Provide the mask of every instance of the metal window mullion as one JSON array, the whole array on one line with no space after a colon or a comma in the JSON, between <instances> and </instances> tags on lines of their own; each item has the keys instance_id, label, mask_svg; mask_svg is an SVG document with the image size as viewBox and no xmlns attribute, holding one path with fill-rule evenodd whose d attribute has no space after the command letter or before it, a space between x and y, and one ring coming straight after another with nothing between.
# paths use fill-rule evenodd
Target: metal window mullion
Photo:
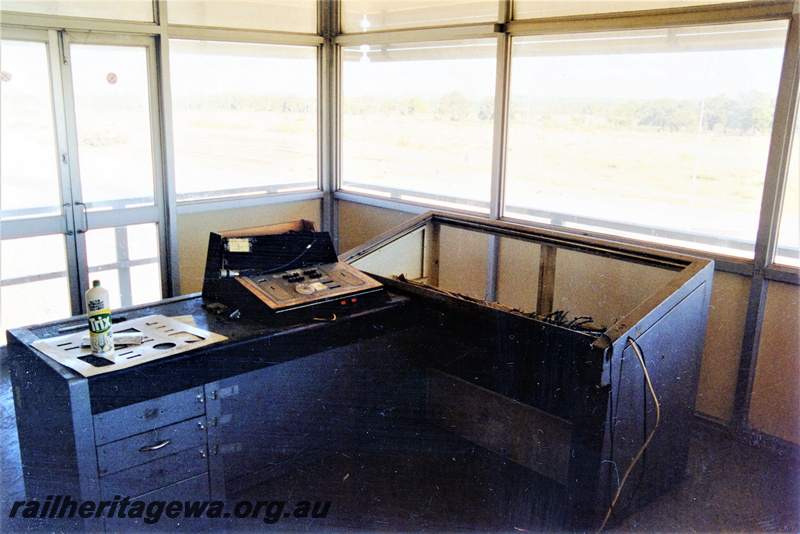
<instances>
[{"instance_id":1,"label":"metal window mullion","mask_svg":"<svg viewBox=\"0 0 800 534\"><path fill-rule=\"evenodd\" d=\"M69 31L121 33L145 35L156 33L156 25L151 22L143 22L93 18L87 18L68 16L2 11L2 21L4 25L31 28L39 28L43 29L58 28Z\"/></svg>"},{"instance_id":2,"label":"metal window mullion","mask_svg":"<svg viewBox=\"0 0 800 534\"><path fill-rule=\"evenodd\" d=\"M0 234L3 240L26 238L56 234L66 235L68 229L66 221L66 217L62 214L36 218L12 220L4 220L0 221Z\"/></svg>"},{"instance_id":3,"label":"metal window mullion","mask_svg":"<svg viewBox=\"0 0 800 534\"><path fill-rule=\"evenodd\" d=\"M769 281L766 277L766 270L773 261L777 247L781 211L786 185L793 130L798 104L798 98L800 47L800 17L796 12L790 22L772 129L771 139L755 248L754 264L744 328L742 348L738 370L734 402L733 427L744 430L748 428L751 403Z\"/></svg>"},{"instance_id":4,"label":"metal window mullion","mask_svg":"<svg viewBox=\"0 0 800 534\"><path fill-rule=\"evenodd\" d=\"M150 72L151 130L152 136L156 205L158 209L158 233L162 297L166 298L180 295L180 275L177 224L177 194L175 182L174 149L169 53L168 6L167 0L158 0L154 3L156 19L160 31L153 44L152 60L147 61Z\"/></svg>"},{"instance_id":5,"label":"metal window mullion","mask_svg":"<svg viewBox=\"0 0 800 534\"><path fill-rule=\"evenodd\" d=\"M154 264L158 264L158 258L152 257L153 258L135 259L137 260L129 259L118 259L111 263L94 265L89 268L89 273L101 272L116 269L128 269L135 267ZM120 228L116 230L125 230Z\"/></svg>"},{"instance_id":6,"label":"metal window mullion","mask_svg":"<svg viewBox=\"0 0 800 534\"><path fill-rule=\"evenodd\" d=\"M387 30L359 33L337 34L333 41L340 46L356 46L364 44L374 45L439 41L477 39L482 38L495 37L500 26L496 23L481 23L475 24L414 29Z\"/></svg>"},{"instance_id":7,"label":"metal window mullion","mask_svg":"<svg viewBox=\"0 0 800 534\"><path fill-rule=\"evenodd\" d=\"M788 177L788 170L798 103L798 85L800 85L800 35L800 17L796 14L790 23L778 95L774 114L771 140L755 250L756 267L765 269L773 263L778 246L778 235L783 204Z\"/></svg>"},{"instance_id":8,"label":"metal window mullion","mask_svg":"<svg viewBox=\"0 0 800 534\"><path fill-rule=\"evenodd\" d=\"M226 42L304 46L318 46L324 42L324 38L318 35L257 30L221 28L197 27L174 25L169 25L169 34L172 38ZM164 0L159 0L160 4Z\"/></svg>"},{"instance_id":9,"label":"metal window mullion","mask_svg":"<svg viewBox=\"0 0 800 534\"><path fill-rule=\"evenodd\" d=\"M128 263L129 259L127 227L122 226L114 227L114 233L116 254L117 276L119 287L119 294L122 307L127 307L132 305L133 301L130 266Z\"/></svg>"},{"instance_id":10,"label":"metal window mullion","mask_svg":"<svg viewBox=\"0 0 800 534\"><path fill-rule=\"evenodd\" d=\"M85 206L81 205L82 199L79 174L77 132L71 71L68 46L69 39L65 31L56 32L51 30L49 34L51 57L51 76L53 76L53 96L55 105L57 142L59 149L59 166L67 227L66 236L67 265L71 300L71 310L73 315L82 314L84 309L83 296L88 287L88 271L86 263L85 229L77 221L78 215L83 218Z\"/></svg>"},{"instance_id":11,"label":"metal window mullion","mask_svg":"<svg viewBox=\"0 0 800 534\"><path fill-rule=\"evenodd\" d=\"M497 33L496 80L494 108L492 159L492 166L490 188L489 219L498 220L502 215L505 186L505 163L507 132L507 118L509 95L510 57L510 38L505 32ZM487 270L485 296L487 301L496 302L498 297L500 262L500 238L495 235L490 235L488 240L487 261ZM510 6L505 2L501 2L499 18L505 22L510 18Z\"/></svg>"},{"instance_id":12,"label":"metal window mullion","mask_svg":"<svg viewBox=\"0 0 800 534\"><path fill-rule=\"evenodd\" d=\"M0 287L8 287L10 286L27 284L33 282L38 282L52 280L56 280L65 277L66 273L58 271L60 272L52 272L29 275L23 277L7 278L0 280Z\"/></svg>"},{"instance_id":13,"label":"metal window mullion","mask_svg":"<svg viewBox=\"0 0 800 534\"><path fill-rule=\"evenodd\" d=\"M498 35L497 67L494 109L493 155L489 215L491 219L498 219L502 216L505 187L505 170L507 135L507 123L509 95L510 63L510 37L504 33Z\"/></svg>"},{"instance_id":14,"label":"metal window mullion","mask_svg":"<svg viewBox=\"0 0 800 534\"><path fill-rule=\"evenodd\" d=\"M667 9L565 16L509 21L507 30L512 36L616 31L657 29L727 23L748 22L786 18L791 17L793 2L790 0L752 2L747 4L739 3L732 5L714 5Z\"/></svg>"},{"instance_id":15,"label":"metal window mullion","mask_svg":"<svg viewBox=\"0 0 800 534\"><path fill-rule=\"evenodd\" d=\"M134 208L115 211L94 211L86 214L89 229L106 228L118 226L126 226L138 224L157 223L159 208L153 205L144 207Z\"/></svg>"},{"instance_id":16,"label":"metal window mullion","mask_svg":"<svg viewBox=\"0 0 800 534\"><path fill-rule=\"evenodd\" d=\"M335 248L338 250L338 231L336 203L333 196L339 185L340 177L340 159L341 117L340 113L341 77L341 50L334 42L334 36L338 34L340 26L339 15L341 7L339 2L334 0L319 0L318 5L318 28L323 40L319 48L318 61L318 92L319 186L323 193L320 211L323 230L330 231Z\"/></svg>"}]
</instances>

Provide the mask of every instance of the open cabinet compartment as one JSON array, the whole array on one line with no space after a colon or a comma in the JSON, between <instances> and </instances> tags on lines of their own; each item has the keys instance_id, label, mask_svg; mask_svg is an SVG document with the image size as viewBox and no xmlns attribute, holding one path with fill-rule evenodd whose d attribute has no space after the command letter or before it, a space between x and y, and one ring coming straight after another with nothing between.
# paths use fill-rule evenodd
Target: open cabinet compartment
<instances>
[{"instance_id":1,"label":"open cabinet compartment","mask_svg":"<svg viewBox=\"0 0 800 534\"><path fill-rule=\"evenodd\" d=\"M590 236L430 211L340 257L344 261L378 278L393 291L413 297L409 309L418 325L417 349L425 366L425 409L430 422L542 475L562 489L567 504L556 522L533 519L529 524L545 527L596 528L602 521L626 472L651 432L653 436L641 459L633 466L614 507L614 517L621 518L680 482L685 471L712 284L714 261L633 246L617 246ZM641 350L650 385L633 346ZM659 401L657 409L649 385Z\"/></svg>"}]
</instances>

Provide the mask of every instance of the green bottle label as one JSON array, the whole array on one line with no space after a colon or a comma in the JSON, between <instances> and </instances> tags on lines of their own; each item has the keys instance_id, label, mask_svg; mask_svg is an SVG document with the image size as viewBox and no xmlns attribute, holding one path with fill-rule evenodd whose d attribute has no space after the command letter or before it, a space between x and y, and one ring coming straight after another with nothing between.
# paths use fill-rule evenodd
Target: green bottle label
<instances>
[{"instance_id":1,"label":"green bottle label","mask_svg":"<svg viewBox=\"0 0 800 534\"><path fill-rule=\"evenodd\" d=\"M111 320L111 314L109 310L103 310L99 313L93 314L88 318L89 324L89 329L91 334L102 334L108 332L111 328L112 323Z\"/></svg>"}]
</instances>

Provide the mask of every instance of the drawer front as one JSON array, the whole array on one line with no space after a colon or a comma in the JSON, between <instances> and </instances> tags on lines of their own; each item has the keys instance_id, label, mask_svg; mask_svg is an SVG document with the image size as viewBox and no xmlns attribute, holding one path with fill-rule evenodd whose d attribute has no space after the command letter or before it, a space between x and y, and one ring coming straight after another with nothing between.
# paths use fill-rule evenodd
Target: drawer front
<instances>
[{"instance_id":1,"label":"drawer front","mask_svg":"<svg viewBox=\"0 0 800 534\"><path fill-rule=\"evenodd\" d=\"M204 414L203 387L197 387L95 415L93 418L96 444L101 445Z\"/></svg>"},{"instance_id":2,"label":"drawer front","mask_svg":"<svg viewBox=\"0 0 800 534\"><path fill-rule=\"evenodd\" d=\"M159 459L190 448L198 448L206 445L206 431L203 416L192 419L100 446L97 449L99 472L101 477Z\"/></svg>"},{"instance_id":3,"label":"drawer front","mask_svg":"<svg viewBox=\"0 0 800 534\"><path fill-rule=\"evenodd\" d=\"M112 500L116 495L134 497L174 484L183 480L208 471L207 452L205 446L189 449L149 462L145 464L100 478L101 496L103 500Z\"/></svg>"},{"instance_id":4,"label":"drawer front","mask_svg":"<svg viewBox=\"0 0 800 534\"><path fill-rule=\"evenodd\" d=\"M162 514L157 517L151 514L149 525L144 519L148 517L146 512L139 518L126 517L120 518L116 516L112 518L105 518L105 526L106 532L129 533L154 532L162 533L167 532L202 532L208 530L213 524L213 520L204 517L196 518L187 518L183 516L170 519L162 508ZM138 501L145 503L145 510L148 505L156 501L167 503L178 501L182 503L197 501L208 501L210 497L208 475L204 473L169 486L140 496L135 499L131 499L132 504Z\"/></svg>"}]
</instances>

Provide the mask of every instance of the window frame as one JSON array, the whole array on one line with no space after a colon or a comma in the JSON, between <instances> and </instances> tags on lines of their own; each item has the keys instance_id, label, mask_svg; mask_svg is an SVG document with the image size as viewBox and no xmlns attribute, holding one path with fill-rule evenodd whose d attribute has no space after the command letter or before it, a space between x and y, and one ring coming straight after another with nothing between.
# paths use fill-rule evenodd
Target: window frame
<instances>
[{"instance_id":1,"label":"window frame","mask_svg":"<svg viewBox=\"0 0 800 534\"><path fill-rule=\"evenodd\" d=\"M276 43L270 38L257 38L248 33L249 39L245 40L235 37L229 32L221 33L214 29L205 29L200 32L186 32L185 28L176 32L170 32L169 40L174 40L215 43L246 44L273 46L290 46L315 49L317 78L315 85L316 91L316 144L315 142L317 169L315 180L315 187L304 187L295 191L291 191L291 184L266 185L257 189L266 191L251 195L247 190L252 188L233 188L225 194L217 195L213 191L197 193L195 198L178 199L179 193L175 190L175 201L180 213L194 213L222 209L231 209L235 207L254 206L279 202L298 201L321 198L323 191L323 175L320 158L320 140L321 136L320 123L321 108L323 100L320 89L320 52L323 41L321 37L292 35L285 39L281 38ZM174 126L172 137L173 160L174 158ZM287 187L288 191L274 190ZM173 119L174 113L169 118ZM171 102L170 107L174 109Z\"/></svg>"},{"instance_id":2,"label":"window frame","mask_svg":"<svg viewBox=\"0 0 800 534\"><path fill-rule=\"evenodd\" d=\"M798 101L796 64L797 60L797 37L800 27L793 2L782 0L777 2L723 4L645 11L611 13L524 20L510 20L504 24L482 24L437 28L417 28L337 35L333 40L338 47L362 44L404 43L422 40L432 41L493 35L498 39L498 71L495 101L496 111L495 118L493 166L490 211L485 217L591 236L595 238L693 255L700 255L714 259L719 270L749 276L762 271L767 279L800 285L800 268L775 263L778 223L763 219L767 213L772 213L775 221L779 221L779 206L777 202L787 181L783 145L791 135L796 113L788 108ZM770 146L755 248L755 258L743 258L717 252L709 252L673 244L660 243L634 237L625 237L508 217L503 212L503 199L505 195L505 148L508 131L507 118L508 81L513 74L510 64L510 41L516 36L585 34L591 32L643 30L780 20L789 21L782 71L778 89L776 111L770 136ZM334 200L350 201L419 215L431 209L431 205L343 190L341 176L337 176ZM448 206L447 210L472 216L476 212ZM760 250L767 242L771 243L765 252Z\"/></svg>"},{"instance_id":3,"label":"window frame","mask_svg":"<svg viewBox=\"0 0 800 534\"><path fill-rule=\"evenodd\" d=\"M363 195L372 199L388 199L406 206L410 209L414 206L421 206L420 213L432 209L447 209L461 213L486 216L490 215L494 188L488 174L485 181L489 193L485 201L463 197L444 197L439 193L428 191L407 190L401 183L392 187L386 186L369 186L362 189L357 180L347 185L343 175L339 171L336 181L336 194L349 195L347 194ZM481 41L496 48L503 46L501 37L484 25L480 27L472 27L467 31L449 32L437 35L439 38L417 42L414 38L432 35L427 32L409 31L399 32L395 35L381 34L364 35L365 39L361 40L351 35L343 36L337 40L337 47L343 57L346 48L353 49L365 44L379 47L387 45L407 44L427 47L432 45L446 48L450 42L467 42L477 45ZM488 147L492 154L490 170L494 168L495 150L494 142L496 121L492 121L492 133L493 141ZM339 144L338 156L340 169L344 167L343 147L344 139L342 134ZM340 68L344 70L344 59ZM497 110L497 101L493 108ZM340 109L340 121L343 113ZM498 97L495 89L494 98Z\"/></svg>"}]
</instances>

